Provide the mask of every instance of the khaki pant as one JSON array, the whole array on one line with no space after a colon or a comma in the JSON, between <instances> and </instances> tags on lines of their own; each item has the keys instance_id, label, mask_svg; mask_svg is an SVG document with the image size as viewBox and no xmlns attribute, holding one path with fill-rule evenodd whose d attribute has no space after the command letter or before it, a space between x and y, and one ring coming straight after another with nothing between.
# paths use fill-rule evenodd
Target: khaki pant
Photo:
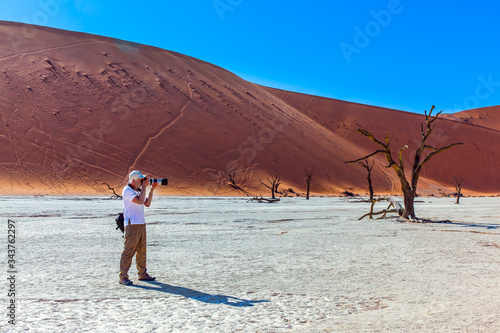
<instances>
[{"instance_id":1,"label":"khaki pant","mask_svg":"<svg viewBox=\"0 0 500 333\"><path fill-rule=\"evenodd\" d=\"M146 272L146 224L135 224L133 225L126 225L124 235L125 233L124 248L121 256L120 265L120 279L124 278L128 278L128 272L131 266L133 256L136 255L136 262L139 278L143 276Z\"/></svg>"}]
</instances>

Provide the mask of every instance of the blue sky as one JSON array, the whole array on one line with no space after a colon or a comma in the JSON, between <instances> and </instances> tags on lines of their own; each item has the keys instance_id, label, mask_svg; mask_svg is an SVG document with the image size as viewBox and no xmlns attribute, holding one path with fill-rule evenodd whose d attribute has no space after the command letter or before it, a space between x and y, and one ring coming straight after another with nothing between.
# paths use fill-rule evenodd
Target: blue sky
<instances>
[{"instance_id":1,"label":"blue sky","mask_svg":"<svg viewBox=\"0 0 500 333\"><path fill-rule=\"evenodd\" d=\"M429 0L337 1L190 0L162 1L33 0L9 1L1 0L0 19L34 24L113 37L172 50L210 62L227 69L247 80L268 86L355 102L419 113L433 105L448 112L500 104L500 26L498 22L500 4L495 1L433 1Z\"/></svg>"}]
</instances>

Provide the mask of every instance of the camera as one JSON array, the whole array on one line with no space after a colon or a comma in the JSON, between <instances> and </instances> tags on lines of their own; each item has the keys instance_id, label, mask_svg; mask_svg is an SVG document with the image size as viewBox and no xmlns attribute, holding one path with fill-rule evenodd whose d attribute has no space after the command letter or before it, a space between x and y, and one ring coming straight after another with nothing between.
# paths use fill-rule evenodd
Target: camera
<instances>
[{"instance_id":1,"label":"camera","mask_svg":"<svg viewBox=\"0 0 500 333\"><path fill-rule=\"evenodd\" d=\"M152 185L154 183L158 183L160 185L164 185L164 186L168 185L168 179L166 178L158 179L154 179L144 178L143 181L149 181L149 184Z\"/></svg>"}]
</instances>

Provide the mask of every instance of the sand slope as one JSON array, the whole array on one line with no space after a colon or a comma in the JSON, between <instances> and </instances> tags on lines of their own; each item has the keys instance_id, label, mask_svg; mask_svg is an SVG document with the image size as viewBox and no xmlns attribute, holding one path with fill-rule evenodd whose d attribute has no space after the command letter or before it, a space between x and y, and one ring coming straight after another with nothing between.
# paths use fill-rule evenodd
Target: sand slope
<instances>
[{"instance_id":1,"label":"sand slope","mask_svg":"<svg viewBox=\"0 0 500 333\"><path fill-rule=\"evenodd\" d=\"M357 165L349 166L344 163L378 148L355 132L361 126L382 137L389 131L396 150L401 146L418 140L422 116L403 112L271 89L252 84L217 66L170 51L98 36L5 22L0 22L0 63L2 70L0 84L0 194L42 194L109 193L103 181L117 187L123 184L129 171L137 168L152 176L169 178L171 186L162 190L163 194L219 195L240 193L228 188L224 178L227 171L236 170L244 188L254 194L268 192L258 181L270 173L280 174L282 181L281 189L305 190L304 168L314 169L313 193L337 194L345 190L365 192L365 171ZM468 146L456 148L431 161L421 180L421 193L435 193L446 188L453 175L466 177L465 186L471 192L500 192L500 180L494 177L499 165L500 143L498 131L448 118L440 122L433 144L446 145L455 141L467 142ZM373 176L376 192L399 192L399 186L393 174L385 168L385 162L379 158Z\"/></svg>"}]
</instances>

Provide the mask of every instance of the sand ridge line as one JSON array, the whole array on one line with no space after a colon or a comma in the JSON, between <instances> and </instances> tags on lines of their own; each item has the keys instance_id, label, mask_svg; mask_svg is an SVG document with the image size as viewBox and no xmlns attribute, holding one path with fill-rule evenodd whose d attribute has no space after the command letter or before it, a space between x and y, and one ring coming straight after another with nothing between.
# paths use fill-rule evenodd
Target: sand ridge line
<instances>
[{"instance_id":1,"label":"sand ridge line","mask_svg":"<svg viewBox=\"0 0 500 333\"><path fill-rule=\"evenodd\" d=\"M157 138L166 130L171 126L177 122L182 116L184 112L184 111L192 100L190 98L182 108L176 118L168 122L165 126L160 129L158 133L148 139L145 146L142 149L132 164L132 166L130 170L134 169L139 159L145 152L151 141ZM189 91L190 84L189 82L187 85Z\"/></svg>"},{"instance_id":2,"label":"sand ridge line","mask_svg":"<svg viewBox=\"0 0 500 333\"><path fill-rule=\"evenodd\" d=\"M62 49L77 46L93 44L102 44L109 43L106 41L96 41L92 42L85 42L67 45L60 46L56 47L52 47L41 49L42 50L31 51L19 53L1 58L0 57L0 61L1 61L15 57L27 55L34 54L46 51Z\"/></svg>"},{"instance_id":3,"label":"sand ridge line","mask_svg":"<svg viewBox=\"0 0 500 333\"><path fill-rule=\"evenodd\" d=\"M20 160L18 152L15 146L14 147L14 142L12 138L11 137L10 132L7 138L10 142L10 145L16 159L17 163L18 166L19 164L19 167L23 176L24 180L27 180L26 174L24 170L23 165ZM17 112L17 109L16 110Z\"/></svg>"},{"instance_id":4,"label":"sand ridge line","mask_svg":"<svg viewBox=\"0 0 500 333\"><path fill-rule=\"evenodd\" d=\"M67 144L75 147L79 149L83 149L88 151L90 154L94 154L102 157L106 159L114 161L120 164L127 165L129 164L127 163L122 160L113 158L108 155L100 153L95 150L93 144L90 149L84 145L78 144L73 143L63 138L59 138L59 140ZM89 134L83 132L81 133L85 135L93 140L98 140ZM121 149L124 151L126 150Z\"/></svg>"},{"instance_id":5,"label":"sand ridge line","mask_svg":"<svg viewBox=\"0 0 500 333\"><path fill-rule=\"evenodd\" d=\"M6 100L4 101L2 102L1 100L0 103L6 104L8 104L6 103L11 104L12 107L15 107L15 102L12 100L3 96L0 96L1 99ZM5 102L6 101L7 101L7 103Z\"/></svg>"},{"instance_id":6,"label":"sand ridge line","mask_svg":"<svg viewBox=\"0 0 500 333\"><path fill-rule=\"evenodd\" d=\"M391 174L388 169L379 164L376 165L380 168L380 169L387 177L390 180L391 184L391 192L395 192L395 189L396 185L394 181L390 176Z\"/></svg>"},{"instance_id":7,"label":"sand ridge line","mask_svg":"<svg viewBox=\"0 0 500 333\"><path fill-rule=\"evenodd\" d=\"M87 133L83 132L81 133L93 140L98 141L101 143L105 144L113 148L123 151L123 152L131 154L131 152L123 148L105 141L97 138Z\"/></svg>"},{"instance_id":8,"label":"sand ridge line","mask_svg":"<svg viewBox=\"0 0 500 333\"><path fill-rule=\"evenodd\" d=\"M75 160L82 164L86 165L93 168L99 169L108 173L116 176L120 178L123 178L123 175L118 174L113 172L110 170L105 168L98 165L93 164L88 162L86 162L81 159L79 159L75 157L71 157L72 160ZM66 160L64 158L60 158L64 161Z\"/></svg>"}]
</instances>

